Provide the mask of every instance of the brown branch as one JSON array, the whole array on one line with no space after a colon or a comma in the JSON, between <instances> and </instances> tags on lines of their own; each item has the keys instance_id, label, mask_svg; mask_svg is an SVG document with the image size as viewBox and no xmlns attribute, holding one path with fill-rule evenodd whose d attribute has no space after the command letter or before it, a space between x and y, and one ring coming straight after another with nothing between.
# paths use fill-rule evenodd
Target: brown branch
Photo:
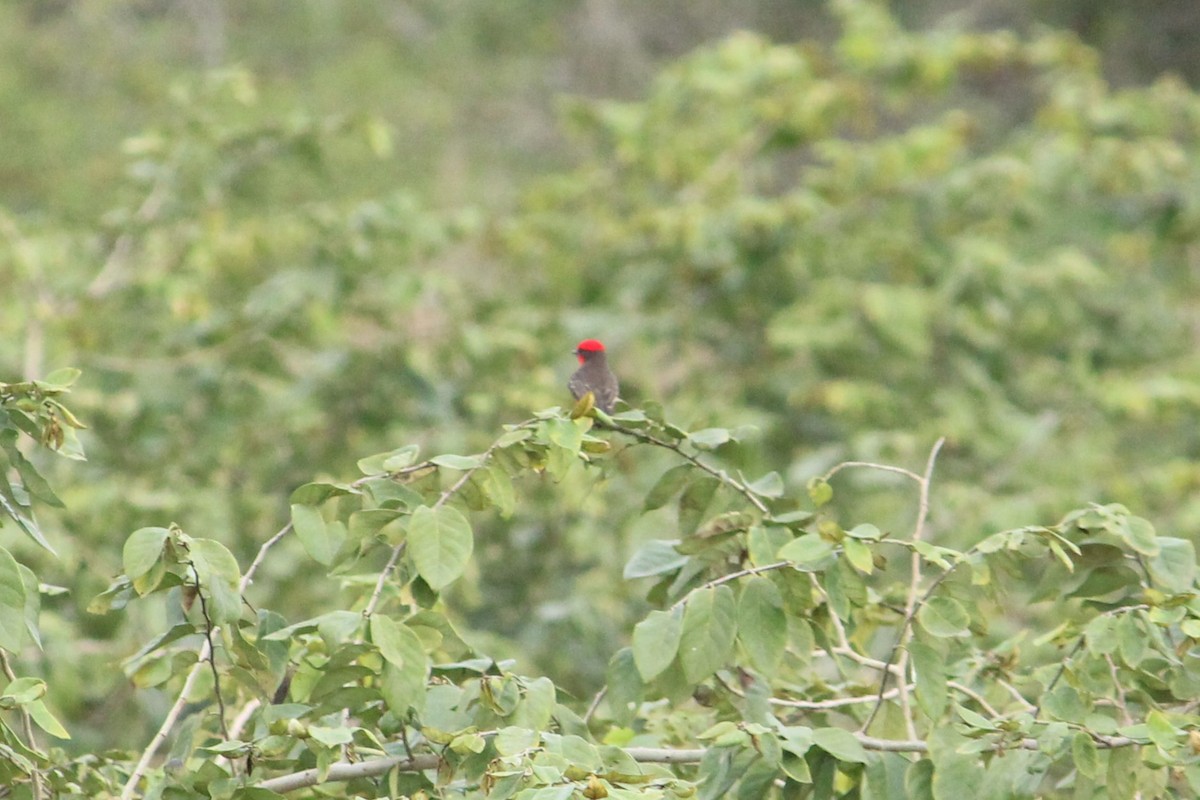
<instances>
[{"instance_id":1,"label":"brown branch","mask_svg":"<svg viewBox=\"0 0 1200 800\"><path fill-rule=\"evenodd\" d=\"M207 656L206 660L211 668L214 684L214 693L217 701L219 726L224 740L228 741L230 737L225 718L225 707L221 692L220 674L215 661L216 650L213 641L214 624L208 612L207 603L205 593L202 589L199 573L195 566L189 562L189 566L195 578L195 589L200 603L202 617L204 621L204 636L206 644Z\"/></svg>"}]
</instances>

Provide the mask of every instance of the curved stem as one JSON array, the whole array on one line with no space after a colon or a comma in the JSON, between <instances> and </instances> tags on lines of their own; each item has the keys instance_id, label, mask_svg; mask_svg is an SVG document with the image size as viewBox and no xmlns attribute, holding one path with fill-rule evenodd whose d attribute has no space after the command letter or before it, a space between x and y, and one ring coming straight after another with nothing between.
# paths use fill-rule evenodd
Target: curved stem
<instances>
[{"instance_id":1,"label":"curved stem","mask_svg":"<svg viewBox=\"0 0 1200 800\"><path fill-rule=\"evenodd\" d=\"M667 441L647 433L613 423L606 423L606 427L624 434L644 443L670 450L700 470L707 473L740 494L763 515L764 519L771 519L771 514L765 503L743 483L733 478L723 471L709 465L696 456L685 451L679 444Z\"/></svg>"}]
</instances>

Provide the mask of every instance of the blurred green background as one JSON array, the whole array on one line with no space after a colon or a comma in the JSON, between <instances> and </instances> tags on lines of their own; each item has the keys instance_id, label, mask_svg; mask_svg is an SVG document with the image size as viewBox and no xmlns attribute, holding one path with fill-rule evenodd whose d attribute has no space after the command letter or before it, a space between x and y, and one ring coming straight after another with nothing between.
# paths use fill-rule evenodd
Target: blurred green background
<instances>
[{"instance_id":1,"label":"blurred green background","mask_svg":"<svg viewBox=\"0 0 1200 800\"><path fill-rule=\"evenodd\" d=\"M1200 5L1080 1L871 3L570 0L505 2L12 0L0 5L0 328L0 380L37 377L65 365L85 370L71 405L86 423L87 464L46 464L68 508L44 522L62 558L28 548L10 526L0 538L41 575L71 592L45 601L45 653L26 653L27 669L48 675L54 706L79 735L71 747L136 746L170 694L133 690L118 666L167 613L147 605L100 617L84 609L119 569L123 538L137 526L170 524L226 542L244 562L287 520L288 493L311 478L354 479L356 459L415 441L429 454L476 451L532 411L564 402L573 344L585 336L605 340L630 404L658 401L684 426L748 426L744 443L721 450L723 462L754 477L776 468L793 488L845 458L920 466L937 436L948 436L933 495L933 535L958 546L1007 526L1049 522L1085 502L1124 502L1168 535L1191 537L1200 522L1197 414L1200 398L1200 102ZM477 518L477 565L449 600L474 644L587 697L601 683L606 661L644 609L644 586L621 581L621 566L642 541L676 535L673 510L641 514L640 501L669 460L633 447L595 468L518 486L522 501L513 519ZM253 599L298 620L336 602L338 590L293 542L268 561ZM843 524L911 525L913 504L908 488L870 473L840 478L835 508Z\"/></svg>"}]
</instances>

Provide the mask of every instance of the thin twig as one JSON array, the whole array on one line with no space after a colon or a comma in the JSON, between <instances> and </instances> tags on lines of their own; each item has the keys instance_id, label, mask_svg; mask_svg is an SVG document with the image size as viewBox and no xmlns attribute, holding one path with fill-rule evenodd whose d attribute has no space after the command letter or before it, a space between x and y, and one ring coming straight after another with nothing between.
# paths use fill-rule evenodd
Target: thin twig
<instances>
[{"instance_id":1,"label":"thin twig","mask_svg":"<svg viewBox=\"0 0 1200 800\"><path fill-rule=\"evenodd\" d=\"M899 668L895 678L901 691L900 697L907 734L911 738L916 738L915 723L908 699L907 682L908 652L906 646L911 629L911 624L919 605L923 605L933 591L958 564L953 565L936 579L918 603L917 598L922 578L920 555L914 550L911 560L909 589L906 596L905 615L896 643L890 652L886 663L890 666L894 661ZM918 510L912 539L915 543L923 538L929 510L929 493L933 470L938 455L945 442L945 437L940 437L931 449L923 476L917 478L919 486ZM860 729L865 733L881 708L889 671L885 670L881 677L877 702Z\"/></svg>"},{"instance_id":2,"label":"thin twig","mask_svg":"<svg viewBox=\"0 0 1200 800\"><path fill-rule=\"evenodd\" d=\"M1003 716L1000 712L993 707L982 695L969 687L956 681L947 681L947 686L954 689L972 699L980 705L991 717L996 718Z\"/></svg>"},{"instance_id":3,"label":"thin twig","mask_svg":"<svg viewBox=\"0 0 1200 800\"><path fill-rule=\"evenodd\" d=\"M995 683L1005 689L1022 707L1026 712L1036 712L1036 707L1025 698L1014 685L996 675L993 679Z\"/></svg>"},{"instance_id":4,"label":"thin twig","mask_svg":"<svg viewBox=\"0 0 1200 800\"><path fill-rule=\"evenodd\" d=\"M220 674L216 664L216 651L213 639L214 625L208 611L205 593L202 588L199 572L193 564L189 564L195 579L195 589L200 603L202 617L204 621L203 631L208 655L206 659L211 669L214 685L214 693L217 701L219 726L225 741L229 740L229 734L225 719L225 708L221 691Z\"/></svg>"},{"instance_id":5,"label":"thin twig","mask_svg":"<svg viewBox=\"0 0 1200 800\"><path fill-rule=\"evenodd\" d=\"M909 470L897 466L861 461L846 461L836 465L824 474L823 478L826 482L845 468L866 468L903 475L919 484L922 480L921 476Z\"/></svg>"},{"instance_id":6,"label":"thin twig","mask_svg":"<svg viewBox=\"0 0 1200 800\"><path fill-rule=\"evenodd\" d=\"M739 493L767 519L772 517L764 502L744 484L731 477L724 471L713 467L702 461L699 457L686 452L679 444L669 442L647 433L610 422L606 427L634 438L646 444L650 444L670 450L702 471L707 473Z\"/></svg>"},{"instance_id":7,"label":"thin twig","mask_svg":"<svg viewBox=\"0 0 1200 800\"><path fill-rule=\"evenodd\" d=\"M585 724L589 722L607 693L607 685L598 691L593 698L583 718Z\"/></svg>"},{"instance_id":8,"label":"thin twig","mask_svg":"<svg viewBox=\"0 0 1200 800\"><path fill-rule=\"evenodd\" d=\"M828 613L830 621L834 628L838 639L838 646L831 649L836 653L842 653L848 655L853 661L856 654L851 646L843 623L831 607L828 594L821 585L814 573L809 573L808 577L813 589L823 597ZM833 663L839 674L844 678L848 677L840 661L833 658Z\"/></svg>"},{"instance_id":9,"label":"thin twig","mask_svg":"<svg viewBox=\"0 0 1200 800\"><path fill-rule=\"evenodd\" d=\"M368 620L377 608L388 579L394 570L406 546L407 540L403 540L393 548L387 564L381 572L367 605L362 612L364 618ZM443 506L452 496L458 492L477 471L486 465L499 445L500 439L496 439L479 457L476 465L464 470L461 475L450 487L443 491L431 508L436 511ZM516 431L537 421L528 419L511 429Z\"/></svg>"},{"instance_id":10,"label":"thin twig","mask_svg":"<svg viewBox=\"0 0 1200 800\"><path fill-rule=\"evenodd\" d=\"M25 737L25 746L37 753L37 748L31 716L25 708L21 707L19 712L22 725L22 730ZM30 774L32 796L33 800L40 800L43 796L43 788L40 770L35 765ZM0 668L10 683L18 679L12 668L5 651L0 648Z\"/></svg>"},{"instance_id":11,"label":"thin twig","mask_svg":"<svg viewBox=\"0 0 1200 800\"><path fill-rule=\"evenodd\" d=\"M696 588L697 590L715 587L738 579L743 577L786 568L793 566L793 562L787 561L781 561L758 567L747 568L723 576ZM671 606L671 611L685 604L690 596L690 593Z\"/></svg>"},{"instance_id":12,"label":"thin twig","mask_svg":"<svg viewBox=\"0 0 1200 800\"><path fill-rule=\"evenodd\" d=\"M1112 681L1116 694L1114 701L1121 714L1123 725L1130 725L1134 723L1128 708L1126 698L1126 694L1122 686L1119 676L1117 666L1110 654L1105 653L1104 658L1109 668Z\"/></svg>"},{"instance_id":13,"label":"thin twig","mask_svg":"<svg viewBox=\"0 0 1200 800\"><path fill-rule=\"evenodd\" d=\"M769 703L776 706L808 710L821 710L834 709L852 705L875 702L875 694L868 695L856 696L818 701L793 700L773 697L767 699ZM893 688L886 693L889 700L900 692L897 688Z\"/></svg>"},{"instance_id":14,"label":"thin twig","mask_svg":"<svg viewBox=\"0 0 1200 800\"><path fill-rule=\"evenodd\" d=\"M865 666L877 670L882 670L887 669L894 672L899 668L895 665L887 665L883 661L866 656L854 650L848 646L839 646L832 648L831 653L821 649L813 650L813 656L822 656L831 658L835 655L840 655L846 657L862 666Z\"/></svg>"},{"instance_id":15,"label":"thin twig","mask_svg":"<svg viewBox=\"0 0 1200 800\"><path fill-rule=\"evenodd\" d=\"M239 593L245 593L252 581L253 576L261 566L269 550L285 536L292 531L292 524L290 521L262 545L241 579L239 585Z\"/></svg>"},{"instance_id":16,"label":"thin twig","mask_svg":"<svg viewBox=\"0 0 1200 800\"><path fill-rule=\"evenodd\" d=\"M209 642L205 641L201 647L197 662L188 674L174 704L168 711L163 721L144 751L122 790L121 800L131 800L138 782L145 773L155 754L166 740L187 703L187 699L204 668L204 663L211 651ZM268 551L293 529L290 521L261 546L257 555L243 575L239 584L239 592L244 593L251 583L254 575L264 561Z\"/></svg>"}]
</instances>

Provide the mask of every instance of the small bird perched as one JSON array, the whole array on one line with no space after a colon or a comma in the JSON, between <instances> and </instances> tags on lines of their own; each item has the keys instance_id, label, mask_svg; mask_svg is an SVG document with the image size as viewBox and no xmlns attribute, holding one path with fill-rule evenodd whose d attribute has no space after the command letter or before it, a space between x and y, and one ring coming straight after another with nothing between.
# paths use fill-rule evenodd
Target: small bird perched
<instances>
[{"instance_id":1,"label":"small bird perched","mask_svg":"<svg viewBox=\"0 0 1200 800\"><path fill-rule=\"evenodd\" d=\"M619 390L617 378L608 367L604 345L597 340L587 339L579 343L573 352L578 358L580 366L571 376L568 382L568 387L576 401L590 391L593 395L595 407L611 415Z\"/></svg>"}]
</instances>

